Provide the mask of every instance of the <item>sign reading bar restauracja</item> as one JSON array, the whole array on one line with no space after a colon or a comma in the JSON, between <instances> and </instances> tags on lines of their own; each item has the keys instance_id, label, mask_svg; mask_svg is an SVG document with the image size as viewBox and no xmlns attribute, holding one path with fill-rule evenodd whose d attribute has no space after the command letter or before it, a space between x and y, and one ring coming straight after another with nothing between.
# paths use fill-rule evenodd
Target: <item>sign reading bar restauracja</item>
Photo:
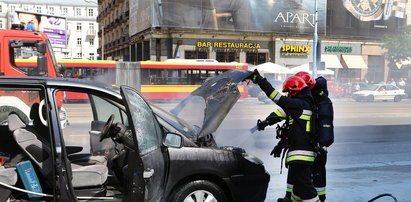
<instances>
[{"instance_id":1,"label":"sign reading bar restauracja","mask_svg":"<svg viewBox=\"0 0 411 202\"><path fill-rule=\"evenodd\" d=\"M197 47L202 48L214 47L215 48L228 48L245 49L259 49L261 48L260 44L256 43L246 43L224 42L197 42Z\"/></svg>"},{"instance_id":2,"label":"sign reading bar restauracja","mask_svg":"<svg viewBox=\"0 0 411 202\"><path fill-rule=\"evenodd\" d=\"M291 56L291 55L298 56L305 56L309 53L312 46L310 45L282 45L281 48L281 53L282 55L286 55Z\"/></svg>"},{"instance_id":3,"label":"sign reading bar restauracja","mask_svg":"<svg viewBox=\"0 0 411 202\"><path fill-rule=\"evenodd\" d=\"M347 53L351 53L353 51L353 47L345 46L325 46L325 47L324 51L327 52L334 52Z\"/></svg>"}]
</instances>

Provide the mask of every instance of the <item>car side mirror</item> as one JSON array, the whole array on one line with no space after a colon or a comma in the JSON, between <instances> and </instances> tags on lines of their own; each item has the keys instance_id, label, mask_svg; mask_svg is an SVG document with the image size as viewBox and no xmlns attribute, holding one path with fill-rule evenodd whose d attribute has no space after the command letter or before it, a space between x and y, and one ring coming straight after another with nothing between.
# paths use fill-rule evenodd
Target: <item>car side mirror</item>
<instances>
[{"instance_id":1,"label":"car side mirror","mask_svg":"<svg viewBox=\"0 0 411 202\"><path fill-rule=\"evenodd\" d=\"M163 142L164 145L168 147L179 148L181 148L183 145L183 140L182 136L179 135L174 133L167 133Z\"/></svg>"},{"instance_id":2,"label":"car side mirror","mask_svg":"<svg viewBox=\"0 0 411 202\"><path fill-rule=\"evenodd\" d=\"M43 76L47 76L48 64L47 57L45 56L38 56L38 59L37 57L39 75Z\"/></svg>"},{"instance_id":3,"label":"car side mirror","mask_svg":"<svg viewBox=\"0 0 411 202\"><path fill-rule=\"evenodd\" d=\"M37 43L36 46L37 52L38 52L43 55L47 54L46 53L47 48L47 44L45 43Z\"/></svg>"}]
</instances>

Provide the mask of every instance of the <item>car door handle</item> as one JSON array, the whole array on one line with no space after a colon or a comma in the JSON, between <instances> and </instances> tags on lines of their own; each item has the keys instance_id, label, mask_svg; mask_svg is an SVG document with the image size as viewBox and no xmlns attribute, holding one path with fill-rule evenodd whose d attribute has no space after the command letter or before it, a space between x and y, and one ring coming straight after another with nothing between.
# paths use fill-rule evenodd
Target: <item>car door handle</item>
<instances>
[{"instance_id":1,"label":"car door handle","mask_svg":"<svg viewBox=\"0 0 411 202\"><path fill-rule=\"evenodd\" d=\"M143 173L143 177L144 179L148 179L152 177L154 174L154 169L151 169L150 168L146 169Z\"/></svg>"}]
</instances>

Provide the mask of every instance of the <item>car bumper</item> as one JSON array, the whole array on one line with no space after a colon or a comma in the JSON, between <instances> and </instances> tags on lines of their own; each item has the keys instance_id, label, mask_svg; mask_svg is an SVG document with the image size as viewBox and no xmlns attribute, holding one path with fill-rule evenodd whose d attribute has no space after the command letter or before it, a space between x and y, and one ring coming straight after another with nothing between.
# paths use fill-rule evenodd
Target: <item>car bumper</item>
<instances>
[{"instance_id":1,"label":"car bumper","mask_svg":"<svg viewBox=\"0 0 411 202\"><path fill-rule=\"evenodd\" d=\"M249 202L251 201L256 202L265 201L270 176L266 171L265 173L250 175L249 174L245 175L236 175L232 176L228 179L225 179L233 193L232 192L233 201L240 202Z\"/></svg>"}]
</instances>

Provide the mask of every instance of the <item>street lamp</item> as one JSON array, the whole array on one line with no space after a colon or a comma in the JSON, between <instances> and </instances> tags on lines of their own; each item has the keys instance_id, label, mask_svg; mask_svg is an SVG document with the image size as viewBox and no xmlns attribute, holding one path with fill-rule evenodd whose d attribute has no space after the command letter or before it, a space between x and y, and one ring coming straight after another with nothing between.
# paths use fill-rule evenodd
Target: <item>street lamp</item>
<instances>
[{"instance_id":1,"label":"street lamp","mask_svg":"<svg viewBox=\"0 0 411 202\"><path fill-rule=\"evenodd\" d=\"M313 59L312 70L312 74L314 78L317 78L317 53L318 35L317 31L318 27L317 28L318 20L318 9L317 0L315 0L315 6L314 23L314 27L313 44Z\"/></svg>"}]
</instances>

